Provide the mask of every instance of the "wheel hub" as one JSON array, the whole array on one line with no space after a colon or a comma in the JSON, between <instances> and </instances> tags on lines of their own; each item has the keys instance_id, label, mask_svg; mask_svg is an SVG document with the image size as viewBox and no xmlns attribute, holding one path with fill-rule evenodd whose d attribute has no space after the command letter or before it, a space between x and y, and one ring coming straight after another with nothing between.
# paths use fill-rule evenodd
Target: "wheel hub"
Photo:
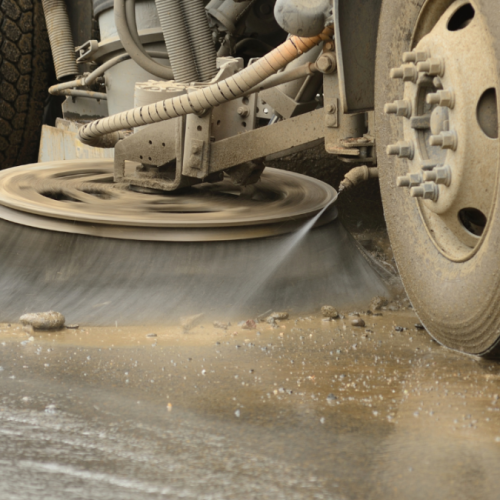
<instances>
[{"instance_id":1,"label":"wheel hub","mask_svg":"<svg viewBox=\"0 0 500 500\"><path fill-rule=\"evenodd\" d=\"M429 235L441 252L454 261L465 261L476 252L487 229L487 224L496 196L498 149L498 134L496 58L481 20L468 0L457 0L451 5L429 33L421 39L412 52L404 53L402 67L391 70L391 77L404 80L404 99L386 105L385 112L400 117L403 123L402 130L403 140L387 147L387 153L406 159L408 173L397 178L397 186L409 188L408 194L416 199Z\"/></svg>"}]
</instances>

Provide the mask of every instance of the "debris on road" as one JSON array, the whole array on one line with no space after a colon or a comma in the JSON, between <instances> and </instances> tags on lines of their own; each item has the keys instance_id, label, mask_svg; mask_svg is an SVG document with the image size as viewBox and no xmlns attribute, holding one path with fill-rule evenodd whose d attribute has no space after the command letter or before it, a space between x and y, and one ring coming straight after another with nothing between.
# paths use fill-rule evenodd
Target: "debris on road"
<instances>
[{"instance_id":1,"label":"debris on road","mask_svg":"<svg viewBox=\"0 0 500 500\"><path fill-rule=\"evenodd\" d=\"M321 312L324 317L328 318L335 319L339 317L339 313L337 311L333 306L326 305L321 308Z\"/></svg>"},{"instance_id":2,"label":"debris on road","mask_svg":"<svg viewBox=\"0 0 500 500\"><path fill-rule=\"evenodd\" d=\"M38 330L57 330L63 328L65 323L65 317L61 313L53 311L48 312L28 313L21 316L19 321L24 325L28 325Z\"/></svg>"}]
</instances>

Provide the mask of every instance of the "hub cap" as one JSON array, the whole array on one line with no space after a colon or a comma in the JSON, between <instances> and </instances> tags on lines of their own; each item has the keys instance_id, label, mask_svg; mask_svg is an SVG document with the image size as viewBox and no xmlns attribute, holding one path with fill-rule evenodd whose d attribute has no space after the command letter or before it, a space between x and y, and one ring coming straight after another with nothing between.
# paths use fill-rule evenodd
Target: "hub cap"
<instances>
[{"instance_id":1,"label":"hub cap","mask_svg":"<svg viewBox=\"0 0 500 500\"><path fill-rule=\"evenodd\" d=\"M401 142L388 146L387 153L404 159L407 166L407 173L398 177L397 186L407 189L408 196L414 197L419 205L421 215L430 236L439 250L451 260L462 261L471 257L478 249L488 227L488 221L496 196L498 155L497 62L485 28L470 2L458 0L451 5L426 36L421 39L412 52L403 53L403 66L391 70L391 78L404 80L404 93L401 100L386 105L385 112L394 115L403 122Z\"/></svg>"}]
</instances>

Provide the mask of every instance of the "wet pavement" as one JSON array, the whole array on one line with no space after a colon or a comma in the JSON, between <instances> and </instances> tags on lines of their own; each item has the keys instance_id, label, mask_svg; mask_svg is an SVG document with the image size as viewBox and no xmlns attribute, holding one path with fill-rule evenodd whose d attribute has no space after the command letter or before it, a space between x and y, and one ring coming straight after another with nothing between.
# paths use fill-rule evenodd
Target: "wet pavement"
<instances>
[{"instance_id":1,"label":"wet pavement","mask_svg":"<svg viewBox=\"0 0 500 500\"><path fill-rule=\"evenodd\" d=\"M254 499L418 499L422 498L499 499L496 481L500 463L500 367L499 363L454 353L438 345L421 328L412 310L408 307L398 311L383 310L379 315L360 313L366 327L353 327L351 321L358 318L343 311L344 318L323 322L320 313L301 317L294 315L274 326L260 321L252 331L231 325L226 330L202 323L186 332L180 327L81 327L53 333L28 332L19 325L0 324L0 498L5 499Z\"/></svg>"}]
</instances>

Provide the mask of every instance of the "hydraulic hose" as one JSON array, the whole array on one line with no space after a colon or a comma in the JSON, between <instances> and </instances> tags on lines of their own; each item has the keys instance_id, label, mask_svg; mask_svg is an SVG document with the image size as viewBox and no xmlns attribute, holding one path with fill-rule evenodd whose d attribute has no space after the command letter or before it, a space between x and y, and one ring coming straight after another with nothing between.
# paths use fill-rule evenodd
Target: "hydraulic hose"
<instances>
[{"instance_id":1,"label":"hydraulic hose","mask_svg":"<svg viewBox=\"0 0 500 500\"><path fill-rule=\"evenodd\" d=\"M78 74L78 69L76 61L74 44L66 6L64 0L42 0L43 9L55 68L56 76L59 81Z\"/></svg>"},{"instance_id":2,"label":"hydraulic hose","mask_svg":"<svg viewBox=\"0 0 500 500\"><path fill-rule=\"evenodd\" d=\"M196 82L200 79L197 70L193 51L189 42L189 32L188 27L185 21L181 0L155 0L158 14L165 42L169 55L174 77L176 81L187 83ZM209 43L213 45L212 39Z\"/></svg>"},{"instance_id":3,"label":"hydraulic hose","mask_svg":"<svg viewBox=\"0 0 500 500\"><path fill-rule=\"evenodd\" d=\"M89 97L99 99L107 99L106 94L89 91L75 91L74 89L78 87L90 86L94 81L112 67L121 62L130 58L129 53L123 53L105 62L91 73L85 77L70 81L54 85L49 88L49 94L54 95L68 95L76 97L81 96ZM164 58L169 58L166 53L158 51L150 51L148 54L153 57ZM82 92L88 92L85 96Z\"/></svg>"},{"instance_id":4,"label":"hydraulic hose","mask_svg":"<svg viewBox=\"0 0 500 500\"><path fill-rule=\"evenodd\" d=\"M159 122L192 113L198 113L241 96L295 59L301 54L310 50L321 42L330 40L333 33L332 27L328 27L319 35L308 38L293 36L272 51L243 70L224 80L200 89L190 94L186 94L134 109L92 122L83 126L79 131L79 137L82 142L87 144L94 139L100 136L121 130Z\"/></svg>"},{"instance_id":5,"label":"hydraulic hose","mask_svg":"<svg viewBox=\"0 0 500 500\"><path fill-rule=\"evenodd\" d=\"M125 0L114 0L114 8L115 22L118 34L125 50L129 53L131 58L141 67L145 70L159 78L170 80L173 78L173 73L171 68L162 65L153 60L147 53L145 53L143 48L136 45L129 29L126 13ZM135 0L127 0L131 2L135 9Z\"/></svg>"},{"instance_id":6,"label":"hydraulic hose","mask_svg":"<svg viewBox=\"0 0 500 500\"><path fill-rule=\"evenodd\" d=\"M193 49L194 58L199 76L201 82L207 82L211 80L217 72L216 61L216 52L208 22L204 5L202 0L184 0L184 14L187 24L189 36L189 41Z\"/></svg>"}]
</instances>

